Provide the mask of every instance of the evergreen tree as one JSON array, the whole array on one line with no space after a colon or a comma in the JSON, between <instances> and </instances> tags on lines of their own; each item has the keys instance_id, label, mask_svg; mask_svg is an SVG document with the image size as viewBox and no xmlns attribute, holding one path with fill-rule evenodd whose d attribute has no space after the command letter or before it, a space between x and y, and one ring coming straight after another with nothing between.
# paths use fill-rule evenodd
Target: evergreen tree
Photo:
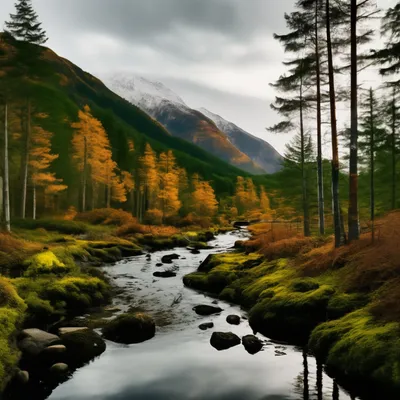
<instances>
[{"instance_id":1,"label":"evergreen tree","mask_svg":"<svg viewBox=\"0 0 400 400\"><path fill-rule=\"evenodd\" d=\"M34 11L31 0L19 0L15 3L16 13L14 14L10 14L10 21L5 23L7 29L6 32L11 35L14 39L38 45L44 44L47 40L46 32L41 28L41 24L38 20L38 14Z\"/></svg>"}]
</instances>

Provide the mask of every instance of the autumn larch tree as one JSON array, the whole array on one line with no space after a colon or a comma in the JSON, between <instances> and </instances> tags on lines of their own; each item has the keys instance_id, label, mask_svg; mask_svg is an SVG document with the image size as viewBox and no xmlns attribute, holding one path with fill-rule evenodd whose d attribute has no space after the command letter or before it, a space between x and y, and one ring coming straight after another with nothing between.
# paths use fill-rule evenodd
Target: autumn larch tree
<instances>
[{"instance_id":1,"label":"autumn larch tree","mask_svg":"<svg viewBox=\"0 0 400 400\"><path fill-rule=\"evenodd\" d=\"M192 194L192 204L193 210L198 216L207 217L211 217L215 215L218 209L218 202L215 196L215 192L209 182L202 181L196 173L193 177L193 182L194 190Z\"/></svg>"}]
</instances>

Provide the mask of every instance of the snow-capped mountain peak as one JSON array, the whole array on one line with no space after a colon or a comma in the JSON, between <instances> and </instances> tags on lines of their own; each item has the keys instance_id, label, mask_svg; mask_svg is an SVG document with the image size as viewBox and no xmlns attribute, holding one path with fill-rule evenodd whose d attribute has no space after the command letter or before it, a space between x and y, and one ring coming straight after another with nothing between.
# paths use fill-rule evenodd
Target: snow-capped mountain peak
<instances>
[{"instance_id":1,"label":"snow-capped mountain peak","mask_svg":"<svg viewBox=\"0 0 400 400\"><path fill-rule=\"evenodd\" d=\"M188 108L182 98L162 83L157 81L151 81L143 77L124 73L118 73L111 76L105 77L104 81L107 86L116 93L130 102L143 109L149 111L160 106L160 104L167 101L173 103L181 108Z\"/></svg>"}]
</instances>

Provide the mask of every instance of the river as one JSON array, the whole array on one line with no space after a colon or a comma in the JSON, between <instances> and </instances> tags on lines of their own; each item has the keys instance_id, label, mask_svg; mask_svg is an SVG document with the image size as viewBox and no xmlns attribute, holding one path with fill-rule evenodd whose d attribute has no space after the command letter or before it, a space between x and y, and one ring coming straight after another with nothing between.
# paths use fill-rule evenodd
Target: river
<instances>
[{"instance_id":1,"label":"river","mask_svg":"<svg viewBox=\"0 0 400 400\"><path fill-rule=\"evenodd\" d=\"M184 275L195 270L208 254L229 251L236 240L246 237L246 231L237 231L219 235L211 244L213 250L203 250L196 256L186 249L176 249L172 251L160 251L152 253L150 259L144 255L130 258L104 269L119 287L125 290L114 299L114 305L124 311L131 309L145 310L155 318L157 325L156 337L143 343L126 346L108 341L105 353L89 364L75 372L70 380L57 387L49 398L55 400L204 400L339 400L355 400L317 367L314 357L304 355L301 349L287 345L274 344L262 335L257 335L266 342L262 351L254 355L249 355L241 344L226 351L217 351L209 343L212 331L231 331L240 336L253 333L245 319L237 326L230 325L225 321L228 314L237 314L245 317L246 313L237 306L218 300L218 306L225 310L219 315L204 317L196 315L192 308L200 304L212 304L215 299L184 287L182 281ZM165 268L156 266L162 256L174 252L182 257L175 261L177 276L169 278L154 278L152 273ZM198 325L210 321L214 322L214 328L206 331L199 330Z\"/></svg>"}]
</instances>

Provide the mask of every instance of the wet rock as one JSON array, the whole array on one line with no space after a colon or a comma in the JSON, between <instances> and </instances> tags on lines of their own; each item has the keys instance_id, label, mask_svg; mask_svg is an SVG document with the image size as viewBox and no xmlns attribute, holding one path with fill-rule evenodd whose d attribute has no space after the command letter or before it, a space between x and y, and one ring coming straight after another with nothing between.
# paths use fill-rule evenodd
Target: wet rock
<instances>
[{"instance_id":1,"label":"wet rock","mask_svg":"<svg viewBox=\"0 0 400 400\"><path fill-rule=\"evenodd\" d=\"M19 370L16 374L14 380L15 378L16 383L22 385L26 385L29 381L29 372L24 370Z\"/></svg>"},{"instance_id":2,"label":"wet rock","mask_svg":"<svg viewBox=\"0 0 400 400\"><path fill-rule=\"evenodd\" d=\"M171 264L173 260L179 259L180 257L179 255L174 253L175 254L172 254L166 255L161 258L161 262L165 264Z\"/></svg>"},{"instance_id":3,"label":"wet rock","mask_svg":"<svg viewBox=\"0 0 400 400\"><path fill-rule=\"evenodd\" d=\"M258 352L262 349L263 345L262 341L260 339L253 335L247 335L242 338L242 343L248 353L252 354L256 354Z\"/></svg>"},{"instance_id":4,"label":"wet rock","mask_svg":"<svg viewBox=\"0 0 400 400\"><path fill-rule=\"evenodd\" d=\"M65 355L67 350L65 345L54 345L46 348L39 354L37 359L35 360L36 364L38 362L43 365L51 365L65 360Z\"/></svg>"},{"instance_id":5,"label":"wet rock","mask_svg":"<svg viewBox=\"0 0 400 400\"><path fill-rule=\"evenodd\" d=\"M206 330L214 327L214 323L212 322L206 322L208 323L203 323L199 325L199 329L204 330Z\"/></svg>"},{"instance_id":6,"label":"wet rock","mask_svg":"<svg viewBox=\"0 0 400 400\"><path fill-rule=\"evenodd\" d=\"M216 307L208 305L200 305L193 307L193 309L198 315L206 316L219 313L224 310L219 307Z\"/></svg>"},{"instance_id":7,"label":"wet rock","mask_svg":"<svg viewBox=\"0 0 400 400\"><path fill-rule=\"evenodd\" d=\"M218 302L219 301L215 300L211 303L214 304L218 304Z\"/></svg>"},{"instance_id":8,"label":"wet rock","mask_svg":"<svg viewBox=\"0 0 400 400\"><path fill-rule=\"evenodd\" d=\"M164 271L157 271L153 273L153 276L158 277L166 278L171 277L175 277L177 274L174 272L170 270L166 270Z\"/></svg>"},{"instance_id":9,"label":"wet rock","mask_svg":"<svg viewBox=\"0 0 400 400\"><path fill-rule=\"evenodd\" d=\"M210 344L216 349L220 351L221 350L225 350L240 344L241 342L240 338L238 336L231 332L213 332L213 333L210 340Z\"/></svg>"},{"instance_id":10,"label":"wet rock","mask_svg":"<svg viewBox=\"0 0 400 400\"><path fill-rule=\"evenodd\" d=\"M101 336L94 331L88 328L74 328L60 328L60 335L63 343L66 347L67 351L65 355L65 359L68 364L77 367L83 365L101 354L105 351L106 347L105 341L103 340Z\"/></svg>"},{"instance_id":11,"label":"wet rock","mask_svg":"<svg viewBox=\"0 0 400 400\"><path fill-rule=\"evenodd\" d=\"M163 266L163 263L158 263L157 262L156 267L160 267Z\"/></svg>"},{"instance_id":12,"label":"wet rock","mask_svg":"<svg viewBox=\"0 0 400 400\"><path fill-rule=\"evenodd\" d=\"M67 364L63 363L56 363L51 367L49 371L53 374L56 375L64 375L68 373L69 368Z\"/></svg>"},{"instance_id":13,"label":"wet rock","mask_svg":"<svg viewBox=\"0 0 400 400\"><path fill-rule=\"evenodd\" d=\"M18 344L19 349L23 352L24 356L34 357L41 353L46 347L57 344L59 344L62 342L58 336L38 329L33 328L23 330L20 336L22 340Z\"/></svg>"},{"instance_id":14,"label":"wet rock","mask_svg":"<svg viewBox=\"0 0 400 400\"><path fill-rule=\"evenodd\" d=\"M149 315L142 313L130 313L121 315L108 323L103 330L103 336L107 339L119 343L127 344L138 343L151 339L155 334L155 322Z\"/></svg>"},{"instance_id":15,"label":"wet rock","mask_svg":"<svg viewBox=\"0 0 400 400\"><path fill-rule=\"evenodd\" d=\"M286 353L281 351L275 350L275 356L285 356L286 354Z\"/></svg>"},{"instance_id":16,"label":"wet rock","mask_svg":"<svg viewBox=\"0 0 400 400\"><path fill-rule=\"evenodd\" d=\"M237 315L228 315L226 319L226 321L230 324L235 325L239 325L240 323L240 317Z\"/></svg>"},{"instance_id":17,"label":"wet rock","mask_svg":"<svg viewBox=\"0 0 400 400\"><path fill-rule=\"evenodd\" d=\"M59 335L62 336L66 334L75 332L79 331L83 331L88 330L88 327L84 327L78 326L80 327L63 327L59 329Z\"/></svg>"},{"instance_id":18,"label":"wet rock","mask_svg":"<svg viewBox=\"0 0 400 400\"><path fill-rule=\"evenodd\" d=\"M196 249L192 249L190 252L190 253L195 255L200 254L200 251Z\"/></svg>"}]
</instances>

